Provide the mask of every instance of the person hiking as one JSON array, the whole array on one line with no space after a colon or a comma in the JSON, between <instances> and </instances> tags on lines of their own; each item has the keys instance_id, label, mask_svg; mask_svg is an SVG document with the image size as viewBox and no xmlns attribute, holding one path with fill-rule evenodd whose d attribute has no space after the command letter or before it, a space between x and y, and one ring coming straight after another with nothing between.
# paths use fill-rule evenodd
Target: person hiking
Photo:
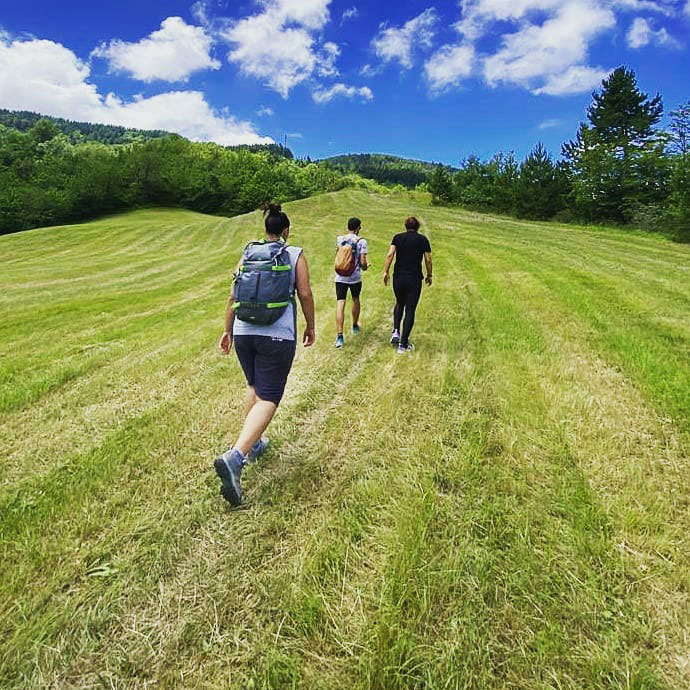
<instances>
[{"instance_id":1,"label":"person hiking","mask_svg":"<svg viewBox=\"0 0 690 690\"><path fill-rule=\"evenodd\" d=\"M232 506L239 506L243 499L240 480L243 467L260 456L268 446L268 439L261 436L273 417L282 397L296 350L297 318L294 295L298 297L306 323L302 339L304 347L310 347L315 342L314 305L307 262L300 247L286 245L291 223L279 204L269 204L264 211L265 238L264 242L250 242L244 251L235 276L232 293L228 300L225 319L225 328L218 345L225 356L234 348L247 381L244 423L235 444L214 461L214 468L221 481L221 494Z\"/></svg>"},{"instance_id":2,"label":"person hiking","mask_svg":"<svg viewBox=\"0 0 690 690\"><path fill-rule=\"evenodd\" d=\"M335 348L342 348L344 344L344 323L346 300L348 288L352 297L352 333L356 336L360 331L359 318L361 309L360 298L362 283L361 271L366 271L368 267L367 258L368 249L366 240L358 237L361 230L361 222L359 218L353 217L348 220L348 232L337 237L337 249L335 265L336 317L336 325L337 335L335 343Z\"/></svg>"},{"instance_id":3,"label":"person hiking","mask_svg":"<svg viewBox=\"0 0 690 690\"><path fill-rule=\"evenodd\" d=\"M389 270L394 257L393 288L396 300L393 329L390 343L398 345L398 355L412 351L415 346L408 340L414 324L416 308L421 295L423 276L421 266L422 257L424 258L426 273L425 281L428 286L432 286L432 264L431 247L427 237L419 233L420 222L414 217L408 217L404 222L405 232L394 235L385 260L383 282L387 287L389 280ZM399 330L402 322L402 332Z\"/></svg>"}]
</instances>

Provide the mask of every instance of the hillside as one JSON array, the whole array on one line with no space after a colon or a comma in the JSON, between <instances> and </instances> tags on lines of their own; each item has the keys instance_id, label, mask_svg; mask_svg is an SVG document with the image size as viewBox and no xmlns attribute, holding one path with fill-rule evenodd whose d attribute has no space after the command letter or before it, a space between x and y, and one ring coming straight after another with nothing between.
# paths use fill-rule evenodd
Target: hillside
<instances>
[{"instance_id":1,"label":"hillside","mask_svg":"<svg viewBox=\"0 0 690 690\"><path fill-rule=\"evenodd\" d=\"M135 141L145 141L162 137L179 136L163 130L144 130L113 125L85 122L78 122L27 111L13 111L0 108L0 125L23 132L28 132L39 120L50 120L60 132L68 136L71 141L77 143L88 141L94 141L106 144L126 144ZM292 159L294 154L288 147L275 143L267 144L242 145L223 147L233 150L244 150L252 152L267 152L277 157Z\"/></svg>"},{"instance_id":2,"label":"hillside","mask_svg":"<svg viewBox=\"0 0 690 690\"><path fill-rule=\"evenodd\" d=\"M62 133L68 135L72 141L96 141L107 144L121 144L130 142L134 140L145 140L167 136L171 136L169 132L158 130L142 130L106 124L73 121L26 111L15 111L0 109L0 125L21 131L27 131L42 119L50 120Z\"/></svg>"},{"instance_id":3,"label":"hillside","mask_svg":"<svg viewBox=\"0 0 690 690\"><path fill-rule=\"evenodd\" d=\"M322 161L331 167L346 173L352 172L384 184L400 184L411 189L422 183L429 181L431 174L438 164L429 162L403 158L386 154L352 154L329 157ZM443 165L443 169L450 173L456 171L452 167Z\"/></svg>"},{"instance_id":4,"label":"hillside","mask_svg":"<svg viewBox=\"0 0 690 690\"><path fill-rule=\"evenodd\" d=\"M347 190L286 204L293 226L292 243L306 247L317 304L317 344L299 351L283 403L270 430L272 449L245 477L245 509L230 511L219 496L211 459L230 443L239 426L243 380L235 358L221 358L216 348L232 266L242 245L260 232L258 213L223 219L182 210L146 209L75 226L42 228L0 238L0 463L0 687L358 688L690 688L690 522L688 478L690 474L690 248L641 234L534 223L429 206L419 195L382 196ZM387 343L393 294L379 280L391 236L411 213L419 216L434 248L434 285L424 291L414 334L416 353L398 357ZM333 236L353 213L362 218L373 268L364 276L362 334L333 349Z\"/></svg>"}]
</instances>

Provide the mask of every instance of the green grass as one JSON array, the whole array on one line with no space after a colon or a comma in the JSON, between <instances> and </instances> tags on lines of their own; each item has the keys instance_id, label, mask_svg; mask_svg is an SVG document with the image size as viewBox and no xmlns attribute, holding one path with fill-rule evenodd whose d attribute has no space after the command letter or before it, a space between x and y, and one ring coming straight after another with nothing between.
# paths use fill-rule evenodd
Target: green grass
<instances>
[{"instance_id":1,"label":"green grass","mask_svg":"<svg viewBox=\"0 0 690 690\"><path fill-rule=\"evenodd\" d=\"M235 358L221 358L216 348L232 268L243 244L261 233L258 213L226 220L182 211L144 210L77 226L41 229L0 238L0 687L357 688L573 688L679 689L690 686L690 459L690 250L655 237L536 223L430 207L417 195L395 197L345 191L287 204L295 244L305 246L317 302L317 345L298 354L284 401L271 428L272 449L245 477L246 507L231 512L220 499L210 460L232 441L239 427L243 378ZM380 281L387 244L409 214L419 215L435 251L435 285L424 291L414 335L417 352L399 358L387 344L393 295ZM334 350L334 301L331 278L334 236L351 214L362 218L373 267L364 277L362 334Z\"/></svg>"}]
</instances>

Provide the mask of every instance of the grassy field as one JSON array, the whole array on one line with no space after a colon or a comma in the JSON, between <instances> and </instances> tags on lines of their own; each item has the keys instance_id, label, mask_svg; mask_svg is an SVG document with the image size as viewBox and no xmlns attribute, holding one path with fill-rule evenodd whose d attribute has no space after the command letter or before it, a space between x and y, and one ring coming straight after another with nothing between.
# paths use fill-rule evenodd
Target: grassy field
<instances>
[{"instance_id":1,"label":"grassy field","mask_svg":"<svg viewBox=\"0 0 690 690\"><path fill-rule=\"evenodd\" d=\"M306 247L317 301L317 345L299 351L285 397L271 430L272 449L245 477L246 507L231 512L219 496L211 459L232 442L241 422L242 375L235 358L222 358L216 349L232 267L243 244L261 233L258 213L226 220L177 210L144 210L77 226L39 229L0 239L0 688L591 688L690 688L690 248L647 236L534 223L430 207L418 199L345 191L288 204L293 243ZM424 291L413 338L418 351L399 358L387 343L393 292L381 284L383 257L392 236L412 212L419 216L435 250L435 284ZM364 280L362 334L334 350L333 238L351 214L361 216L373 266Z\"/></svg>"}]
</instances>

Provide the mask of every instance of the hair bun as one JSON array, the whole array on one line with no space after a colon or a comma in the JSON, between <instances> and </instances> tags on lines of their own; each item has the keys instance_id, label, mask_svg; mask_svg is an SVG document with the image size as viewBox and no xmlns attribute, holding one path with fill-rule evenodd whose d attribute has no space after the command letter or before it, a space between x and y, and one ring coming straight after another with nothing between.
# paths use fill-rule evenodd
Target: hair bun
<instances>
[{"instance_id":1,"label":"hair bun","mask_svg":"<svg viewBox=\"0 0 690 690\"><path fill-rule=\"evenodd\" d=\"M264 222L267 233L276 236L280 235L284 230L290 226L290 221L286 214L283 212L279 203L272 203L266 202L262 207L264 218Z\"/></svg>"},{"instance_id":2,"label":"hair bun","mask_svg":"<svg viewBox=\"0 0 690 690\"><path fill-rule=\"evenodd\" d=\"M262 209L265 216L276 216L280 215L282 211L281 204L277 203L270 203L266 202L268 203L263 204Z\"/></svg>"}]
</instances>

